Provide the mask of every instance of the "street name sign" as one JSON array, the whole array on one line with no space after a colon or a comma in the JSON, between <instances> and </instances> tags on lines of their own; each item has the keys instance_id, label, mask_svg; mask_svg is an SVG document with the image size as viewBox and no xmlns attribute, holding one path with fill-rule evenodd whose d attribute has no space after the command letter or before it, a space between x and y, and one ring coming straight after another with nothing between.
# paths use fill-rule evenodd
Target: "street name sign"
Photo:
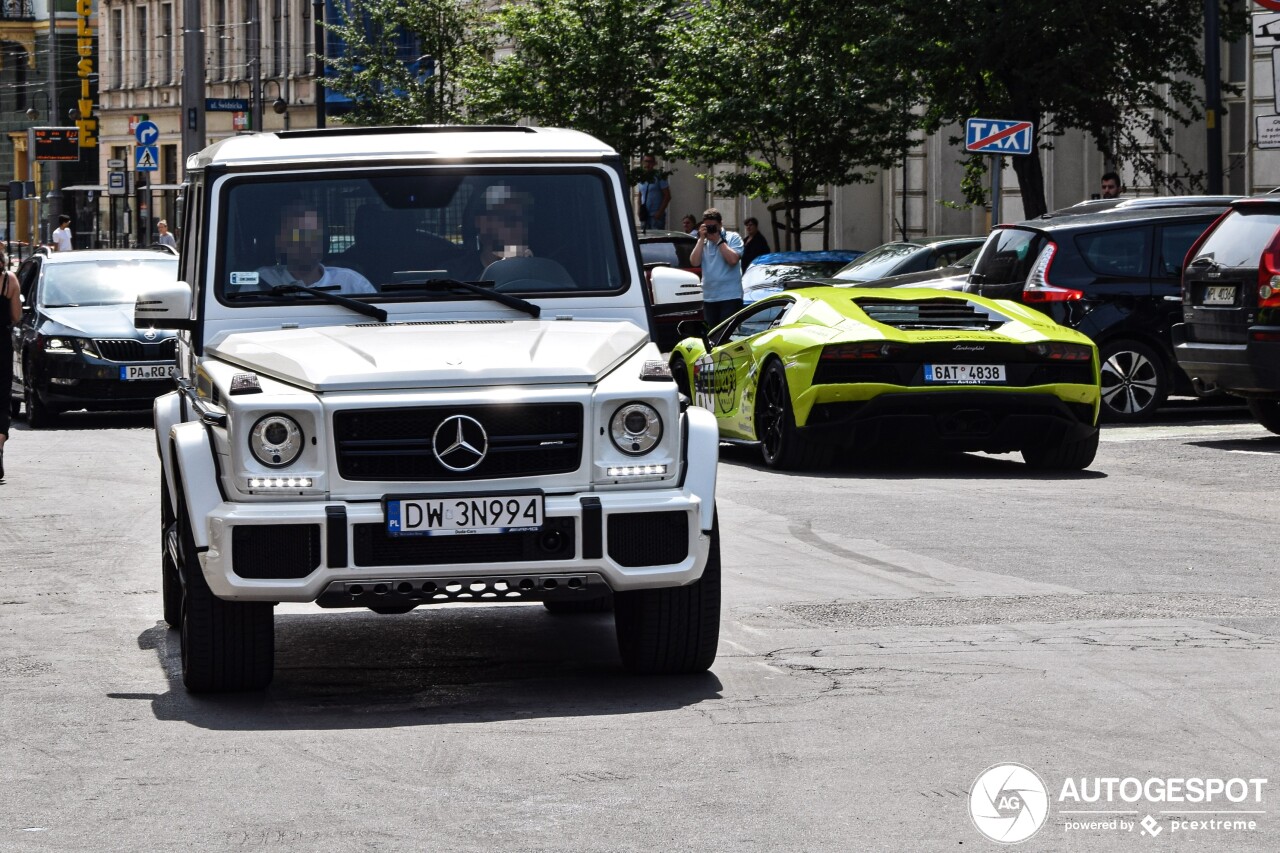
<instances>
[{"instance_id":1,"label":"street name sign","mask_svg":"<svg viewBox=\"0 0 1280 853\"><path fill-rule=\"evenodd\" d=\"M966 152L1006 155L1028 155L1032 152L1033 122L1027 121L975 118L969 118L966 122Z\"/></svg>"}]
</instances>

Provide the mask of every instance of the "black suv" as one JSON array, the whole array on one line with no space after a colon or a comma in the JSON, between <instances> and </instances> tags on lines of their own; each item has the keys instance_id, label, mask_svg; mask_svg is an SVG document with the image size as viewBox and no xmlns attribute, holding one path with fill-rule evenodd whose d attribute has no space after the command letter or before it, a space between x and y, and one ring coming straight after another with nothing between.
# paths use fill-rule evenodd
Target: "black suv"
<instances>
[{"instance_id":1,"label":"black suv","mask_svg":"<svg viewBox=\"0 0 1280 853\"><path fill-rule=\"evenodd\" d=\"M1201 391L1223 390L1245 398L1254 417L1267 429L1280 435L1280 198L1269 196L1234 202L1228 212L1192 247L1183 277L1182 322L1173 328L1176 358Z\"/></svg>"},{"instance_id":2,"label":"black suv","mask_svg":"<svg viewBox=\"0 0 1280 853\"><path fill-rule=\"evenodd\" d=\"M1120 208L1090 213L1059 212L1018 224L997 226L987 240L964 289L988 297L1013 299L1041 310L1057 322L1086 334L1098 344L1101 360L1102 418L1112 421L1139 421L1149 418L1171 393L1194 393L1188 377L1177 368L1169 329L1181 319L1180 277L1187 250L1224 209L1226 200L1218 204L1148 208Z\"/></svg>"}]
</instances>

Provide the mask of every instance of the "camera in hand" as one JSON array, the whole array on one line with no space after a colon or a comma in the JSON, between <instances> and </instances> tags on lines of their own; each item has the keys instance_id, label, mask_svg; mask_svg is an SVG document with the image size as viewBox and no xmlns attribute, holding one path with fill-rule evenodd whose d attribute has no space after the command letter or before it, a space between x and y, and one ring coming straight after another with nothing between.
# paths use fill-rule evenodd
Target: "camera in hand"
<instances>
[{"instance_id":1,"label":"camera in hand","mask_svg":"<svg viewBox=\"0 0 1280 853\"><path fill-rule=\"evenodd\" d=\"M715 222L706 222L706 232L710 235L715 234L719 232L719 224Z\"/></svg>"}]
</instances>

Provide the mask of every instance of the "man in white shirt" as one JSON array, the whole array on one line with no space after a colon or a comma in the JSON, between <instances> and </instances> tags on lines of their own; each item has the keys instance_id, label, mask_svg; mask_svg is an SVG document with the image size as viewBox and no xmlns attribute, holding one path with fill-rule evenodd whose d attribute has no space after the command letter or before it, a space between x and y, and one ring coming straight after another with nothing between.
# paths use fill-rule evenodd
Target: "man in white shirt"
<instances>
[{"instance_id":1,"label":"man in white shirt","mask_svg":"<svg viewBox=\"0 0 1280 853\"><path fill-rule=\"evenodd\" d=\"M72 244L72 233L70 227L70 217L64 214L59 216L59 227L53 232L52 241L55 251L71 251L73 247Z\"/></svg>"},{"instance_id":2,"label":"man in white shirt","mask_svg":"<svg viewBox=\"0 0 1280 853\"><path fill-rule=\"evenodd\" d=\"M274 265L262 267L258 270L260 286L264 288L279 285L297 283L312 287L337 288L337 292L348 294L377 294L377 289L361 274L353 270L340 267L326 267L320 262L323 255L324 235L323 223L316 209L303 203L292 203L283 209L275 242L276 254L284 260Z\"/></svg>"}]
</instances>

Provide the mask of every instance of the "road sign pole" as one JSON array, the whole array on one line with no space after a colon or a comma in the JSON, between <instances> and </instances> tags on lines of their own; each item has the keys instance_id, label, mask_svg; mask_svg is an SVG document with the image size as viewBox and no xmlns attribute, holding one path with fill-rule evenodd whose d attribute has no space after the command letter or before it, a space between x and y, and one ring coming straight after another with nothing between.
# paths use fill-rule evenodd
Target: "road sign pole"
<instances>
[{"instance_id":1,"label":"road sign pole","mask_svg":"<svg viewBox=\"0 0 1280 853\"><path fill-rule=\"evenodd\" d=\"M990 225L993 229L1001 220L1001 205L1003 157L999 155L994 155L991 179L991 221Z\"/></svg>"}]
</instances>

